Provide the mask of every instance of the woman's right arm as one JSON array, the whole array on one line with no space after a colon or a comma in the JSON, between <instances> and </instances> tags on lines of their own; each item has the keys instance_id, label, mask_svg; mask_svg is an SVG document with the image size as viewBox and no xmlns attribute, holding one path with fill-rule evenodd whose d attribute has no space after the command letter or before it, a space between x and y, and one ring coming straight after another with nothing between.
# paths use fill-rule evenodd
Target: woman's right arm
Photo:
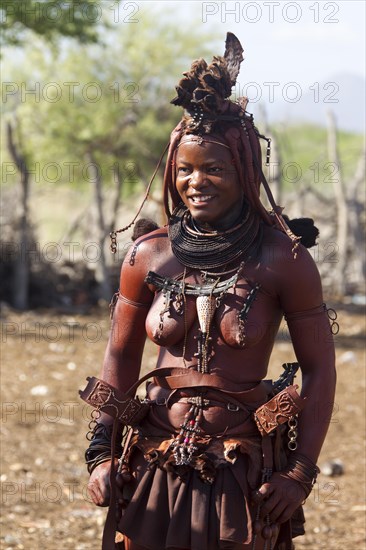
<instances>
[{"instance_id":1,"label":"woman's right arm","mask_svg":"<svg viewBox=\"0 0 366 550\"><path fill-rule=\"evenodd\" d=\"M111 330L100 375L102 379L121 391L125 392L138 380L144 346L146 338L145 320L154 296L144 281L148 270L144 260L145 245L143 244L138 253L134 252L134 263L131 259L132 251L127 254L122 266L121 272L119 293L113 316ZM96 505L103 506L109 505L109 477L111 460L99 464L92 472L88 484L88 491L91 498ZM105 431L110 434L113 422L113 418L103 413L97 423L105 425Z\"/></svg>"}]
</instances>

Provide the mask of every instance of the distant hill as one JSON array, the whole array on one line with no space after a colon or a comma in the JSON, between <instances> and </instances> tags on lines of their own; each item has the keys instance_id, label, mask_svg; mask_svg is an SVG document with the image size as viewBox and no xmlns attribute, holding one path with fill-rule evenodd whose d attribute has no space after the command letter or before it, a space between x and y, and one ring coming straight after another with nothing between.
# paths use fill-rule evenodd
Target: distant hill
<instances>
[{"instance_id":1,"label":"distant hill","mask_svg":"<svg viewBox=\"0 0 366 550\"><path fill-rule=\"evenodd\" d=\"M326 111L332 109L337 118L338 127L346 131L365 133L365 125L366 85L365 78L352 74L341 73L330 77L322 82L310 85L306 88L301 88L302 95L299 101L292 103L283 98L280 87L275 90L274 100L271 104L263 93L263 99L268 116L269 122L275 122L282 121L290 124L301 122L311 123L322 126L326 126ZM288 88L291 99L296 97L296 88ZM255 114L258 109L258 104L249 103Z\"/></svg>"}]
</instances>

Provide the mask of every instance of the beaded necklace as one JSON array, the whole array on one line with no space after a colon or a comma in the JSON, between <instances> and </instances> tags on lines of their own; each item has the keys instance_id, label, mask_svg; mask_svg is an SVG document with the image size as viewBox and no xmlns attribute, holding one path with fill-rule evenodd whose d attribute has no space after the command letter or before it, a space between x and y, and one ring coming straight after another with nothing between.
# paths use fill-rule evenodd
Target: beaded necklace
<instances>
[{"instance_id":1,"label":"beaded necklace","mask_svg":"<svg viewBox=\"0 0 366 550\"><path fill-rule=\"evenodd\" d=\"M214 270L232 264L240 259L245 260L254 255L260 247L262 239L262 227L259 217L250 207L248 203L244 201L239 223L226 231L203 231L197 228L187 208L181 204L175 209L169 221L168 232L173 252L176 257L184 266L205 271Z\"/></svg>"}]
</instances>

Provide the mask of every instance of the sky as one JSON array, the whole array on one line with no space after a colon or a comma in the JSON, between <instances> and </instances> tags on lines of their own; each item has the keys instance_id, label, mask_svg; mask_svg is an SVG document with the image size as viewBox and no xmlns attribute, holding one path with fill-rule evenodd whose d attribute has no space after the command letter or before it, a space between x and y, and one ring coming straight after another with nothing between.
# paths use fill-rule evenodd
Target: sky
<instances>
[{"instance_id":1,"label":"sky","mask_svg":"<svg viewBox=\"0 0 366 550\"><path fill-rule=\"evenodd\" d=\"M175 1L163 0L159 2L124 2L123 9L134 11L133 17L138 18L139 12L152 9L156 6L163 10L170 11L177 24L186 27L188 40L190 25L196 24L203 29L210 29L215 37L222 40L222 51L213 51L212 54L223 54L226 32L230 31L237 35L244 48L245 60L242 64L236 89L237 95L244 95L249 97L253 113L260 102L265 104L270 117L274 119L297 114L314 122L321 118L325 122L327 109L332 107L344 128L354 131L364 131L365 123L365 5L364 0L343 0L335 2L304 0L292 2L286 0L240 1L219 2L215 1Z\"/></svg>"},{"instance_id":2,"label":"sky","mask_svg":"<svg viewBox=\"0 0 366 550\"><path fill-rule=\"evenodd\" d=\"M222 33L223 40L227 31L234 32L242 42L245 52L245 72L252 81L261 81L265 78L285 83L293 80L302 84L309 84L322 80L333 74L348 72L361 76L365 75L365 0L344 0L335 2L303 0L295 2L289 2L284 0L220 2L176 1L163 0L159 2L125 2L125 6L135 4L142 9L148 9L151 4L159 5L163 10L165 6L173 7L177 15L178 24L187 26L187 39L189 35L189 22L195 22L205 27L209 26Z\"/></svg>"}]
</instances>

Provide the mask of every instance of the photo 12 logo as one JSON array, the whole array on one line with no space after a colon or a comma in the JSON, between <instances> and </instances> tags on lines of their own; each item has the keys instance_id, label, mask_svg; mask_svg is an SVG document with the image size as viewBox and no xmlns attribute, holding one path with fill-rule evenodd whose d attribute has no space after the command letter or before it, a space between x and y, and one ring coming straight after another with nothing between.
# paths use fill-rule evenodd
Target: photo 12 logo
<instances>
[{"instance_id":1,"label":"photo 12 logo","mask_svg":"<svg viewBox=\"0 0 366 550\"><path fill-rule=\"evenodd\" d=\"M312 22L317 23L326 23L330 24L339 23L339 19L336 16L340 9L338 3L334 2L279 2L259 2L255 1L245 2L202 2L202 23L214 20L218 20L222 23L238 23L242 22L251 23L256 23L260 21L265 21L271 23L282 21L292 24L298 22L310 14Z\"/></svg>"},{"instance_id":2,"label":"photo 12 logo","mask_svg":"<svg viewBox=\"0 0 366 550\"><path fill-rule=\"evenodd\" d=\"M138 94L139 90L139 86L136 82L130 81L125 83L121 83L117 81L113 82L107 87L103 87L100 82L94 81L81 83L77 81L61 82L40 82L36 81L32 82L2 82L1 91L2 102L5 104L14 99L22 103L29 101L40 103L43 101L49 103L56 103L63 101L70 103L81 100L85 103L96 103L106 98L113 98L114 103L138 103L140 99Z\"/></svg>"},{"instance_id":3,"label":"photo 12 logo","mask_svg":"<svg viewBox=\"0 0 366 550\"><path fill-rule=\"evenodd\" d=\"M337 82L332 81L324 83L315 82L307 87L303 87L300 83L293 81L282 83L278 81L267 81L261 83L253 81L242 85L237 82L233 91L234 98L247 97L251 104L263 101L267 103L274 103L279 100L289 103L298 103L305 95L309 93L313 103L339 103L338 94L340 87Z\"/></svg>"},{"instance_id":4,"label":"photo 12 logo","mask_svg":"<svg viewBox=\"0 0 366 550\"><path fill-rule=\"evenodd\" d=\"M105 15L109 16L112 15L114 23L138 23L139 19L136 16L140 9L139 4L135 2L126 2L121 0L112 2L103 0L98 2L87 0L77 0L45 2L40 1L32 2L15 0L5 0L1 2L2 15L2 22L5 23L14 16L27 27L31 21L55 23L62 21L66 24L83 21L91 24L95 24L101 21Z\"/></svg>"}]
</instances>

